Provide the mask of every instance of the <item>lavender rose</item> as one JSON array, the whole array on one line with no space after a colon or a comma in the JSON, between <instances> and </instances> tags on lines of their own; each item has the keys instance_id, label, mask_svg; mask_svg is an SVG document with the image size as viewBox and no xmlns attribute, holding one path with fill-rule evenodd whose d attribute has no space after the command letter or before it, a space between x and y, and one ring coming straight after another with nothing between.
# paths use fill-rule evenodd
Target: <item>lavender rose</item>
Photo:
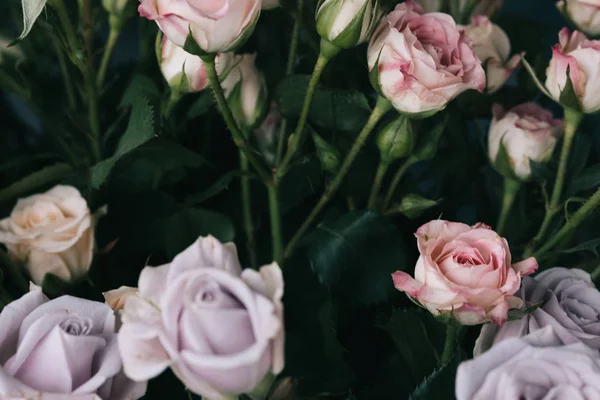
<instances>
[{"instance_id":1,"label":"lavender rose","mask_svg":"<svg viewBox=\"0 0 600 400\"><path fill-rule=\"evenodd\" d=\"M527 307L544 301L543 305L539 308L520 319L507 322L500 328L489 325L484 326L476 343L474 354L480 354L499 342L509 338L523 336L549 325L553 328L557 336L566 344L581 342L595 349L600 349L600 293L595 287L588 273L579 269L570 269L555 267L541 273L534 278L524 278L521 296L525 301Z\"/></svg>"},{"instance_id":2,"label":"lavender rose","mask_svg":"<svg viewBox=\"0 0 600 400\"><path fill-rule=\"evenodd\" d=\"M264 379L281 371L284 363L282 308L283 283L281 271L276 263L264 266L258 271L247 269L242 272L234 243L223 244L213 237L200 237L197 242L175 257L172 263L157 267L147 267L142 271L139 281L140 294L127 297L123 311L123 325L119 333L119 343L126 375L135 380L144 380L157 376L169 366L190 390L212 400L218 400L253 391Z\"/></svg>"},{"instance_id":3,"label":"lavender rose","mask_svg":"<svg viewBox=\"0 0 600 400\"><path fill-rule=\"evenodd\" d=\"M65 295L52 301L46 298L39 287L34 286L29 293L7 305L0 314L0 399L48 399L59 400L74 399L133 400L142 397L146 390L146 382L136 383L126 378L123 373L115 329L115 317L111 308L104 304Z\"/></svg>"},{"instance_id":4,"label":"lavender rose","mask_svg":"<svg viewBox=\"0 0 600 400\"><path fill-rule=\"evenodd\" d=\"M600 352L581 343L564 345L551 327L547 327L522 338L513 338L499 344L484 354L471 360L461 363L456 374L456 400L553 399L600 399Z\"/></svg>"}]
</instances>

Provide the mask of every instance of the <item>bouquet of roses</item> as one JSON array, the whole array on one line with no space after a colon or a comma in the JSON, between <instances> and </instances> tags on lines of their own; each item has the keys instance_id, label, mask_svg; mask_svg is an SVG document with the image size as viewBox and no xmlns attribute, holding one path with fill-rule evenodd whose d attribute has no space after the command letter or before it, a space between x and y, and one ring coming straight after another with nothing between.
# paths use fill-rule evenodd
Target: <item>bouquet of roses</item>
<instances>
[{"instance_id":1,"label":"bouquet of roses","mask_svg":"<svg viewBox=\"0 0 600 400\"><path fill-rule=\"evenodd\" d=\"M565 0L540 3L538 16L523 11L524 2L493 0L58 0L8 0L0 5L0 97L3 121L0 138L0 399L97 400L144 399L339 399L484 400L497 399L600 399L600 232L597 209L600 204L600 145L595 114L600 111L600 24L600 2L592 0ZM548 13L556 23L538 18Z\"/></svg>"}]
</instances>

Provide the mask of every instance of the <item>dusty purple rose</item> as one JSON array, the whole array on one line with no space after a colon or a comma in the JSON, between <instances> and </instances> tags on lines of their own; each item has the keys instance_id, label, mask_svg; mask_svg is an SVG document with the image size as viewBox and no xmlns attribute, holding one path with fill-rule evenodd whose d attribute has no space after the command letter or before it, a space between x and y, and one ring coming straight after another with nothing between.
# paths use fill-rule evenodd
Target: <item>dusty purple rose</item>
<instances>
[{"instance_id":1,"label":"dusty purple rose","mask_svg":"<svg viewBox=\"0 0 600 400\"><path fill-rule=\"evenodd\" d=\"M456 374L456 400L505 400L509 399L578 400L587 400L600 399L600 352L581 343L562 345L562 341L553 330L551 326L546 327L522 338L511 338L500 343L487 352L471 360L461 363Z\"/></svg>"},{"instance_id":2,"label":"dusty purple rose","mask_svg":"<svg viewBox=\"0 0 600 400\"><path fill-rule=\"evenodd\" d=\"M277 264L265 265L258 271L247 269L242 271L234 243L223 244L213 237L200 237L197 242L175 257L172 263L157 267L147 267L142 271L139 281L139 294L127 297L123 311L123 325L119 333L119 345L123 359L125 374L135 380L144 380L157 376L169 366L190 390L212 400L220 400L243 393L253 392L262 381L282 370L284 361L282 309L283 281L281 271Z\"/></svg>"},{"instance_id":3,"label":"dusty purple rose","mask_svg":"<svg viewBox=\"0 0 600 400\"><path fill-rule=\"evenodd\" d=\"M549 325L552 326L557 336L566 344L581 342L595 349L600 349L600 293L593 284L589 274L582 270L555 267L541 273L534 278L524 278L521 295L524 299L527 307L544 301L542 306L521 319L507 322L500 328L488 324L483 327L475 346L474 355L480 354L499 342L512 337L521 337Z\"/></svg>"},{"instance_id":4,"label":"dusty purple rose","mask_svg":"<svg viewBox=\"0 0 600 400\"><path fill-rule=\"evenodd\" d=\"M115 329L115 316L113 310L105 304L68 296L48 300L39 287L33 287L31 292L7 305L0 314L0 399L89 400L136 400L146 393L146 383L137 383L127 379L123 373Z\"/></svg>"}]
</instances>

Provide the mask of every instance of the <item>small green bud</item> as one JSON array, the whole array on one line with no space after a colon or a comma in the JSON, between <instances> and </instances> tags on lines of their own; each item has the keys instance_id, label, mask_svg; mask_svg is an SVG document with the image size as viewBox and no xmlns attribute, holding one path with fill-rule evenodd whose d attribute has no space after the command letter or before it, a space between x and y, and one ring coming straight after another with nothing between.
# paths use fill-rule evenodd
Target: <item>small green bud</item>
<instances>
[{"instance_id":1,"label":"small green bud","mask_svg":"<svg viewBox=\"0 0 600 400\"><path fill-rule=\"evenodd\" d=\"M414 143L414 136L411 122L407 117L400 116L382 129L375 140L380 151L382 161L386 163L390 163L398 159L405 157L410 154Z\"/></svg>"},{"instance_id":2,"label":"small green bud","mask_svg":"<svg viewBox=\"0 0 600 400\"><path fill-rule=\"evenodd\" d=\"M316 147L317 155L321 163L323 170L333 173L337 172L340 164L340 155L337 149L322 138L317 134L313 131L312 135L315 146Z\"/></svg>"},{"instance_id":3,"label":"small green bud","mask_svg":"<svg viewBox=\"0 0 600 400\"><path fill-rule=\"evenodd\" d=\"M431 160L436 155L441 137L446 125L446 118L444 120L424 131L419 133L419 139L411 156L415 161L424 161Z\"/></svg>"}]
</instances>

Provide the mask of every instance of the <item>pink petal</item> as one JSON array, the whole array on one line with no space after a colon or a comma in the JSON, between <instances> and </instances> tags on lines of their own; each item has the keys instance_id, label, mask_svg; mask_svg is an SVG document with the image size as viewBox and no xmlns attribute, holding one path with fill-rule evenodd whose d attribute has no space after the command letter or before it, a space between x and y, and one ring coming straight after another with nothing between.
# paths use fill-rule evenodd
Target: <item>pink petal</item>
<instances>
[{"instance_id":1,"label":"pink petal","mask_svg":"<svg viewBox=\"0 0 600 400\"><path fill-rule=\"evenodd\" d=\"M488 317L492 322L498 326L500 326L508 319L508 315L509 305L508 301L504 301L496 306L488 313Z\"/></svg>"},{"instance_id":2,"label":"pink petal","mask_svg":"<svg viewBox=\"0 0 600 400\"><path fill-rule=\"evenodd\" d=\"M533 257L531 257L517 263L512 264L512 269L520 273L523 277L529 275L533 273L537 270L539 266L537 260Z\"/></svg>"}]
</instances>

